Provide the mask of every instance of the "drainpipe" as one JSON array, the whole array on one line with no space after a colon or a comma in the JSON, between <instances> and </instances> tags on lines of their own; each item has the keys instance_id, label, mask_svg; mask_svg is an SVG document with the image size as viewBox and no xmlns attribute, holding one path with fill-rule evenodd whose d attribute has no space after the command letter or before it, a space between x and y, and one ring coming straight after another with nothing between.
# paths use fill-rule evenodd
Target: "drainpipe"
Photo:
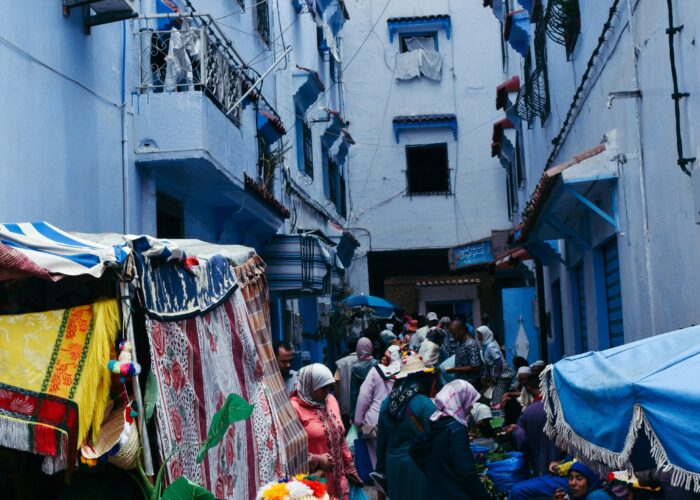
<instances>
[{"instance_id":1,"label":"drainpipe","mask_svg":"<svg viewBox=\"0 0 700 500\"><path fill-rule=\"evenodd\" d=\"M129 221L130 217L129 208L129 186L127 141L126 112L126 104L125 100L126 90L126 21L122 21L122 64L121 70L122 74L121 83L120 108L121 130L121 152L122 174L123 206L123 230L124 234L129 234Z\"/></svg>"},{"instance_id":2,"label":"drainpipe","mask_svg":"<svg viewBox=\"0 0 700 500\"><path fill-rule=\"evenodd\" d=\"M652 299L652 292L654 288L652 261L650 246L649 221L646 183L645 164L644 158L641 98L637 97L635 100L635 121L637 140L637 146L639 158L639 172L640 194L642 206L643 232L645 267L648 291L650 321L653 334L656 314L655 311L655 303ZM633 88L641 91L639 76L637 39L633 15L637 2L633 5L631 0L627 0L628 14L628 22L630 33L632 39L633 77Z\"/></svg>"}]
</instances>

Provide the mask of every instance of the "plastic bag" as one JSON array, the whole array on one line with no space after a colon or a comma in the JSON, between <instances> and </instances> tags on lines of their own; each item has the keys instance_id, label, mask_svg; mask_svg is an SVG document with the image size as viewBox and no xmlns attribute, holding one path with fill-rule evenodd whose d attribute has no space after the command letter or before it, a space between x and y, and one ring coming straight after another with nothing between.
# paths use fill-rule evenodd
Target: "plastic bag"
<instances>
[{"instance_id":1,"label":"plastic bag","mask_svg":"<svg viewBox=\"0 0 700 500\"><path fill-rule=\"evenodd\" d=\"M367 483L371 482L370 473L374 470L371 461L367 444L364 439L356 439L354 444L355 452L354 461L358 474L363 481L363 482Z\"/></svg>"},{"instance_id":2,"label":"plastic bag","mask_svg":"<svg viewBox=\"0 0 700 500\"><path fill-rule=\"evenodd\" d=\"M359 438L358 434L357 427L353 424L350 428L346 436L346 443L348 447L352 454L354 451L355 441Z\"/></svg>"},{"instance_id":3,"label":"plastic bag","mask_svg":"<svg viewBox=\"0 0 700 500\"><path fill-rule=\"evenodd\" d=\"M513 485L524 480L528 479L528 471L526 463L522 453L512 451L506 459L494 462L487 461L487 475L499 492L507 492L511 490Z\"/></svg>"},{"instance_id":4,"label":"plastic bag","mask_svg":"<svg viewBox=\"0 0 700 500\"><path fill-rule=\"evenodd\" d=\"M455 375L445 372L449 368L454 368L455 364L455 357L456 356L452 355L439 365L440 371L440 380L443 385L445 385L455 379Z\"/></svg>"},{"instance_id":5,"label":"plastic bag","mask_svg":"<svg viewBox=\"0 0 700 500\"><path fill-rule=\"evenodd\" d=\"M364 492L362 487L351 485L350 487L349 500L369 500L367 496Z\"/></svg>"}]
</instances>

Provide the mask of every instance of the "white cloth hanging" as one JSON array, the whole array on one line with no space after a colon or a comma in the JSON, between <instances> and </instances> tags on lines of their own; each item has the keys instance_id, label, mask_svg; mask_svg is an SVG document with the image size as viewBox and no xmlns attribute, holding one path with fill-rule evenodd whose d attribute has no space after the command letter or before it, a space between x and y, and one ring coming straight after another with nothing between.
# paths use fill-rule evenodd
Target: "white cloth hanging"
<instances>
[{"instance_id":1,"label":"white cloth hanging","mask_svg":"<svg viewBox=\"0 0 700 500\"><path fill-rule=\"evenodd\" d=\"M398 54L396 61L396 78L400 80L408 80L417 77L423 76L436 81L441 81L441 72L442 62L440 54L435 49L435 39L427 37L412 37L405 40L407 51L402 53Z\"/></svg>"},{"instance_id":2,"label":"white cloth hanging","mask_svg":"<svg viewBox=\"0 0 700 500\"><path fill-rule=\"evenodd\" d=\"M185 84L191 90L193 78L193 72L191 59L187 53L185 46L186 41L179 30L172 28L170 37L168 54L165 59L166 63L165 89L168 91L175 91L178 84Z\"/></svg>"}]
</instances>

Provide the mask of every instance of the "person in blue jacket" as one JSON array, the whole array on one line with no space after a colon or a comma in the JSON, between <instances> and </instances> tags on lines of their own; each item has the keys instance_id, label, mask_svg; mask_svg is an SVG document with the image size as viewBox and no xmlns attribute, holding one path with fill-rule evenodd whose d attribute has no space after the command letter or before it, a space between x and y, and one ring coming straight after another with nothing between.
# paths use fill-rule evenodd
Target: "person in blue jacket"
<instances>
[{"instance_id":1,"label":"person in blue jacket","mask_svg":"<svg viewBox=\"0 0 700 500\"><path fill-rule=\"evenodd\" d=\"M411 455L429 479L426 483L423 498L482 500L489 498L477 472L471 450L468 429L468 420L472 406L480 397L479 392L469 383L463 380L454 380L445 386L435 397L436 410L430 418L432 427L411 447Z\"/></svg>"},{"instance_id":2,"label":"person in blue jacket","mask_svg":"<svg viewBox=\"0 0 700 500\"><path fill-rule=\"evenodd\" d=\"M395 384L390 394L384 401L381 406L378 424L377 443L377 466L371 476L392 500L424 500L426 477L409 455L409 451L412 441L422 434L430 426L430 418L437 408L428 396L433 380L432 373L434 369L426 367L419 355L412 350L402 355L400 372L396 376Z\"/></svg>"}]
</instances>

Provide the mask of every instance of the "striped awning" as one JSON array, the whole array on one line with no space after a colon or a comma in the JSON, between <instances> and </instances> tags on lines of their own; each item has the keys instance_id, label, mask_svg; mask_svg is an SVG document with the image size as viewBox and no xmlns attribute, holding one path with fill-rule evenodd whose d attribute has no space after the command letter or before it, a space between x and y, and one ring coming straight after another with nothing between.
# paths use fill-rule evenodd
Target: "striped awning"
<instances>
[{"instance_id":1,"label":"striped awning","mask_svg":"<svg viewBox=\"0 0 700 500\"><path fill-rule=\"evenodd\" d=\"M275 235L271 243L266 246L262 254L267 266L267 277L270 291L292 297L304 295L320 295L330 293L330 288L333 282L337 283L340 273L343 267L333 250L319 238L310 234L300 234L296 235Z\"/></svg>"},{"instance_id":2,"label":"striped awning","mask_svg":"<svg viewBox=\"0 0 700 500\"><path fill-rule=\"evenodd\" d=\"M0 224L0 280L4 280L32 276L56 281L66 276L86 276L101 277L108 268L121 269L131 252L124 243L113 245L104 245L92 242L63 231L45 222L34 222L32 223L12 223Z\"/></svg>"}]
</instances>

